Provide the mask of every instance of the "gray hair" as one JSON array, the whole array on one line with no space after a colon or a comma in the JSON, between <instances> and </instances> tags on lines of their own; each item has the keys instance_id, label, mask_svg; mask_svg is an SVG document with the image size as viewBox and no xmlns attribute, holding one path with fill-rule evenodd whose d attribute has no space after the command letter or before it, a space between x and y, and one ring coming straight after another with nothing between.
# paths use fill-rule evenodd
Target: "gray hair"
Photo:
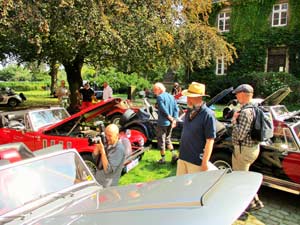
<instances>
[{"instance_id":1,"label":"gray hair","mask_svg":"<svg viewBox=\"0 0 300 225\"><path fill-rule=\"evenodd\" d=\"M159 82L158 82L154 84L154 86L164 92L166 91L166 88L163 83Z\"/></svg>"}]
</instances>

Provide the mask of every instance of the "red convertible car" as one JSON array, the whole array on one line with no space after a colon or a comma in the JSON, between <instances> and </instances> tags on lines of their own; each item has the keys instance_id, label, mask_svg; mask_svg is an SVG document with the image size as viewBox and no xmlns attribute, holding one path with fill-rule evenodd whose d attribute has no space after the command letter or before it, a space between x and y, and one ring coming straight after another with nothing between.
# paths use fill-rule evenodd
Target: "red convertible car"
<instances>
[{"instance_id":1,"label":"red convertible car","mask_svg":"<svg viewBox=\"0 0 300 225\"><path fill-rule=\"evenodd\" d=\"M32 151L59 144L63 145L64 149L76 148L90 168L96 168L91 154L97 141L100 137L102 132L101 127L102 123L105 119L102 113L108 111L122 101L117 98L104 101L98 103L71 116L69 114L64 107L53 107L47 108L26 110L3 112L0 113L0 140L0 144L5 144L9 143L22 142ZM140 131L126 129L120 133L120 137L126 145L127 157L124 168L125 172L127 172L136 165L146 149L144 145L146 138Z\"/></svg>"}]
</instances>

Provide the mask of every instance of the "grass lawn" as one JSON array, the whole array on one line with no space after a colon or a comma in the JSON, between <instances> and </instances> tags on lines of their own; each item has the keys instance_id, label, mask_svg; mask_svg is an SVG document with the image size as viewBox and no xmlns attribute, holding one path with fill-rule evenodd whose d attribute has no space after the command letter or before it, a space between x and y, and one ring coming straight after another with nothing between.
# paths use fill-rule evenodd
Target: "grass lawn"
<instances>
[{"instance_id":1,"label":"grass lawn","mask_svg":"<svg viewBox=\"0 0 300 225\"><path fill-rule=\"evenodd\" d=\"M167 163L165 164L158 164L157 161L161 158L159 149L152 148L152 149L146 152L145 153L142 159L139 163L137 167L133 168L129 173L123 175L120 180L119 184L122 185L133 183L153 181L154 180L161 179L166 177L173 176L176 174L176 165L172 165L170 162L171 162L171 155L170 151L166 151L166 159Z\"/></svg>"}]
</instances>

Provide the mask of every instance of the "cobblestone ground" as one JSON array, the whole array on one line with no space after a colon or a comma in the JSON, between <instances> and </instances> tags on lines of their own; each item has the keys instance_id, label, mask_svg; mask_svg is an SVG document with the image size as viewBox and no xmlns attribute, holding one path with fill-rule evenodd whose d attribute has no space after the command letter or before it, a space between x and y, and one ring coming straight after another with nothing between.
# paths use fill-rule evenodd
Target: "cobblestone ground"
<instances>
[{"instance_id":1,"label":"cobblestone ground","mask_svg":"<svg viewBox=\"0 0 300 225\"><path fill-rule=\"evenodd\" d=\"M263 201L265 206L263 209L256 211L250 213L246 221L242 221L238 220L233 225L264 225L262 224L269 225L300 225L300 196L269 188L263 186L259 192L259 198Z\"/></svg>"}]
</instances>

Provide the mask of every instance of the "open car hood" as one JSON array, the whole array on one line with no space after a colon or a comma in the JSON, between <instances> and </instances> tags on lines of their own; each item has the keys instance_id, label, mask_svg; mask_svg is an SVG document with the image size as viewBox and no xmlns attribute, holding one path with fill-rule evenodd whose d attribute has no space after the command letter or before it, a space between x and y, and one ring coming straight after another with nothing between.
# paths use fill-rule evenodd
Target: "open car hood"
<instances>
[{"instance_id":1,"label":"open car hood","mask_svg":"<svg viewBox=\"0 0 300 225\"><path fill-rule=\"evenodd\" d=\"M65 119L60 121L60 122L54 124L46 127L43 127L43 131L47 131L52 129L56 127L66 123L77 118L81 120L86 122L90 121L94 118L100 115L106 116L105 115L110 112L113 107L121 102L123 100L120 98L112 98L104 101L102 101L91 106L87 108L80 111L81 112L76 113Z\"/></svg>"},{"instance_id":2,"label":"open car hood","mask_svg":"<svg viewBox=\"0 0 300 225\"><path fill-rule=\"evenodd\" d=\"M276 105L280 104L285 97L291 92L291 90L288 86L284 86L286 87L281 88L270 95L264 99L261 103L261 105L267 106Z\"/></svg>"},{"instance_id":3,"label":"open car hood","mask_svg":"<svg viewBox=\"0 0 300 225\"><path fill-rule=\"evenodd\" d=\"M208 107L216 103L222 99L226 96L233 91L233 87L229 87L231 88L228 88L222 91L218 94L213 97L213 98L208 101L206 105L208 106L206 107Z\"/></svg>"}]
</instances>

